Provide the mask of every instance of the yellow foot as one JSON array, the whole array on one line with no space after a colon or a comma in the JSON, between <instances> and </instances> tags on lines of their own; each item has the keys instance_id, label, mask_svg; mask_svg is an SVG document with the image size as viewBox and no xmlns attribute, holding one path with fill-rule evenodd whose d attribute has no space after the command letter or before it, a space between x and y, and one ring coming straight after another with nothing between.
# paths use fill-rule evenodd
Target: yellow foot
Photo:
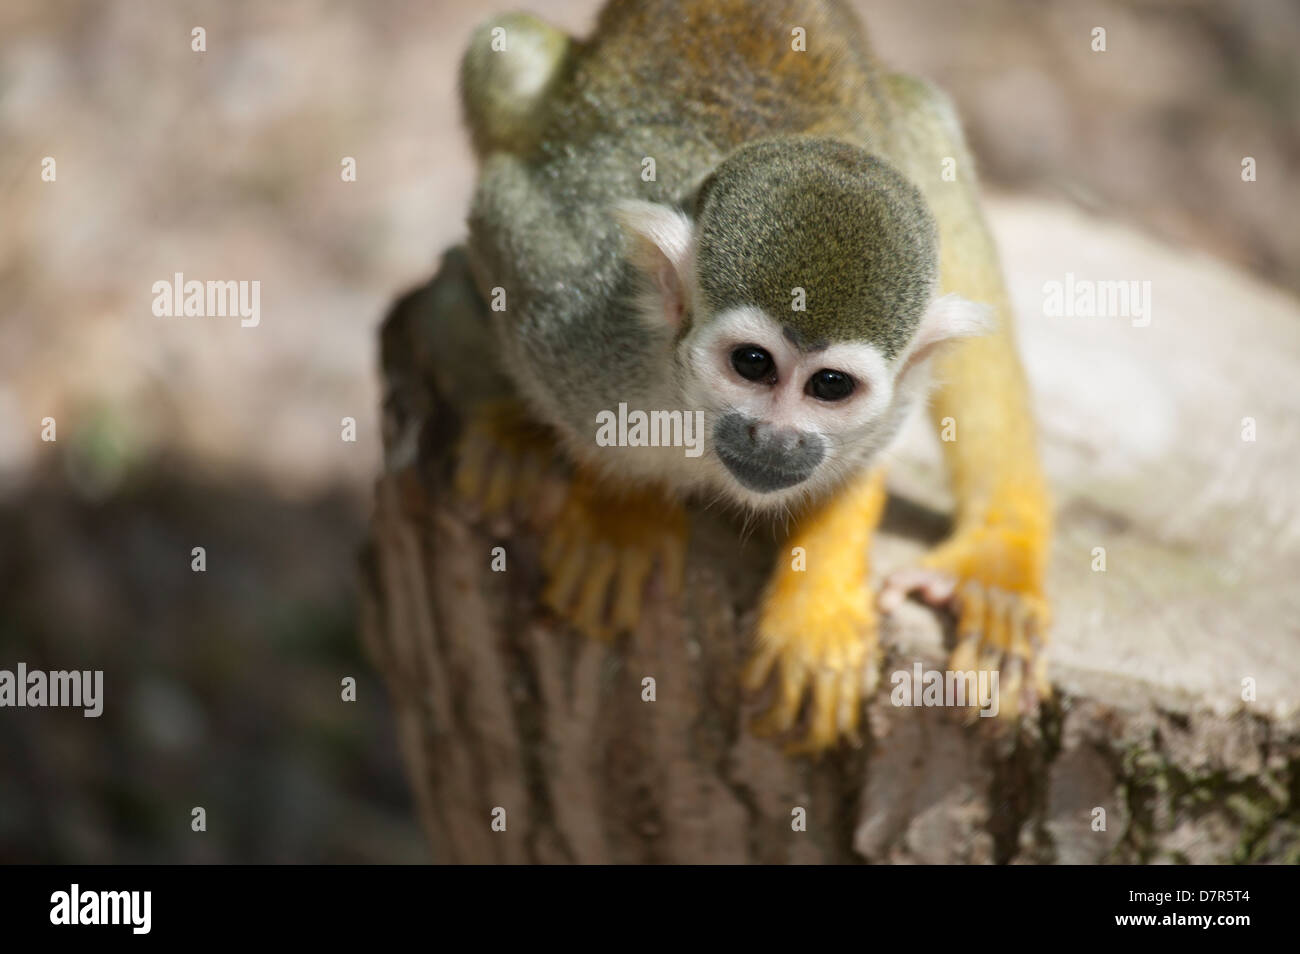
<instances>
[{"instance_id":1,"label":"yellow foot","mask_svg":"<svg viewBox=\"0 0 1300 954\"><path fill-rule=\"evenodd\" d=\"M616 492L602 488L597 479L581 471L573 479L556 521L547 531L542 554L542 564L549 581L543 594L545 604L588 636L606 640L634 628L640 617L647 588L658 570L663 597L671 599L681 594L688 525L682 505L653 490Z\"/></svg>"},{"instance_id":2,"label":"yellow foot","mask_svg":"<svg viewBox=\"0 0 1300 954\"><path fill-rule=\"evenodd\" d=\"M458 448L455 487L459 497L480 508L488 517L502 516L513 507L527 510L526 516L539 523L536 497L545 475L559 460L554 435L527 417L521 406L514 402L502 401L486 405L476 410L467 423Z\"/></svg>"},{"instance_id":3,"label":"yellow foot","mask_svg":"<svg viewBox=\"0 0 1300 954\"><path fill-rule=\"evenodd\" d=\"M953 608L957 616L957 641L948 664L951 670L998 672L998 714L1008 721L1036 713L1040 701L1052 695L1043 654L1051 614L1044 594L1045 548L1040 535L997 525L964 530L923 558L920 566L895 572L886 581L877 604L884 613L892 612L912 593L918 593L928 604Z\"/></svg>"},{"instance_id":4,"label":"yellow foot","mask_svg":"<svg viewBox=\"0 0 1300 954\"><path fill-rule=\"evenodd\" d=\"M863 699L873 693L879 678L878 623L865 576L850 577L832 568L824 568L820 577L781 570L765 598L758 626L759 649L741 677L745 688L756 691L776 672L776 696L771 708L757 720L752 730L758 735L786 735L796 728L805 695L810 699L807 729L803 737L787 745L788 752L818 754L844 740L859 745L858 730Z\"/></svg>"}]
</instances>

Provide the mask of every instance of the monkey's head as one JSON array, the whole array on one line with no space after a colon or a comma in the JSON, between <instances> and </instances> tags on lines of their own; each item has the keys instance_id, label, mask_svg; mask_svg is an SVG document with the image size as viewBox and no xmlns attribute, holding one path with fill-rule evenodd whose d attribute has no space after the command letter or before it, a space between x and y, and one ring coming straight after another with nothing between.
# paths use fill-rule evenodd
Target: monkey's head
<instances>
[{"instance_id":1,"label":"monkey's head","mask_svg":"<svg viewBox=\"0 0 1300 954\"><path fill-rule=\"evenodd\" d=\"M699 189L692 218L668 207L641 202L622 203L618 214L631 240L631 259L650 279L642 311L673 345L675 377L684 408L704 410L710 431L702 466L713 468L707 481L750 508L770 509L822 491L870 462L896 434L912 404L925 393L927 360L945 341L986 331L988 309L953 296L937 297L938 245L935 222L918 190L886 163L854 146L830 139L786 138L749 143L724 160Z\"/></svg>"}]
</instances>

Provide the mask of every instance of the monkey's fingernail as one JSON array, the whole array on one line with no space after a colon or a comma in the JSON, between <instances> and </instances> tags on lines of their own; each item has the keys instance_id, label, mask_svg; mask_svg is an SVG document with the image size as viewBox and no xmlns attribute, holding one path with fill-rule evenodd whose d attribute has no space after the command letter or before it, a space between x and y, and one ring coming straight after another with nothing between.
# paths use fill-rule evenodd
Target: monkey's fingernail
<instances>
[{"instance_id":1,"label":"monkey's fingernail","mask_svg":"<svg viewBox=\"0 0 1300 954\"><path fill-rule=\"evenodd\" d=\"M905 596L901 590L888 586L881 591L877 598L877 606L880 611L884 613L891 614L903 603Z\"/></svg>"},{"instance_id":2,"label":"monkey's fingernail","mask_svg":"<svg viewBox=\"0 0 1300 954\"><path fill-rule=\"evenodd\" d=\"M956 587L956 579L946 576L932 576L924 586L924 594L927 601L933 604L947 603L952 597Z\"/></svg>"}]
</instances>

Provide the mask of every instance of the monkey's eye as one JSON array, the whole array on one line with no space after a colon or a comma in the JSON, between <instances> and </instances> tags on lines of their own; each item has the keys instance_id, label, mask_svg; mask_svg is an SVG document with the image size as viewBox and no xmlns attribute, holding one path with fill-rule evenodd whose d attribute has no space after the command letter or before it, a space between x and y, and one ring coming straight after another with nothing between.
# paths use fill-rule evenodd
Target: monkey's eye
<instances>
[{"instance_id":1,"label":"monkey's eye","mask_svg":"<svg viewBox=\"0 0 1300 954\"><path fill-rule=\"evenodd\" d=\"M753 381L767 381L774 380L775 374L775 367L773 359L769 353L760 347L746 344L738 347L731 353L731 363L736 372L745 379Z\"/></svg>"},{"instance_id":2,"label":"monkey's eye","mask_svg":"<svg viewBox=\"0 0 1300 954\"><path fill-rule=\"evenodd\" d=\"M853 378L842 372L828 369L824 369L815 373L809 378L806 389L807 393L819 400L830 402L839 401L848 397L855 390L855 382Z\"/></svg>"}]
</instances>

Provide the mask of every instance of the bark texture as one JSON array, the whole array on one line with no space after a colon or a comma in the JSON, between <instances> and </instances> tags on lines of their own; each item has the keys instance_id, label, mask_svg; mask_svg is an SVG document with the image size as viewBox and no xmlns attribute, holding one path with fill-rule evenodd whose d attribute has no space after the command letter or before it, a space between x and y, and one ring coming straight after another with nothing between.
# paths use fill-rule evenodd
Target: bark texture
<instances>
[{"instance_id":1,"label":"bark texture","mask_svg":"<svg viewBox=\"0 0 1300 954\"><path fill-rule=\"evenodd\" d=\"M383 328L387 470L377 483L372 535L364 556L364 635L372 657L388 682L413 792L437 862L522 863L1189 862L1300 861L1300 728L1294 715L1214 711L1202 700L1096 667L1055 667L1056 697L1020 734L996 733L988 720L966 727L948 710L891 706L889 673L921 663L943 669L944 633L930 612L915 606L888 624L882 690L868 705L869 736L862 747L814 760L786 757L778 746L747 731L764 701L742 695L737 677L747 656L754 603L773 548L715 516L693 514L685 598L678 608L653 600L635 633L609 646L580 637L539 609L538 540L524 520L481 521L459 504L449 485L460 412L444 380L468 362L446 369L447 321L482 309L454 253L436 281L399 302ZM928 509L894 500L883 535L911 544L943 529ZM492 570L493 547L505 548L506 572ZM654 679L655 701L643 701L646 678Z\"/></svg>"}]
</instances>

